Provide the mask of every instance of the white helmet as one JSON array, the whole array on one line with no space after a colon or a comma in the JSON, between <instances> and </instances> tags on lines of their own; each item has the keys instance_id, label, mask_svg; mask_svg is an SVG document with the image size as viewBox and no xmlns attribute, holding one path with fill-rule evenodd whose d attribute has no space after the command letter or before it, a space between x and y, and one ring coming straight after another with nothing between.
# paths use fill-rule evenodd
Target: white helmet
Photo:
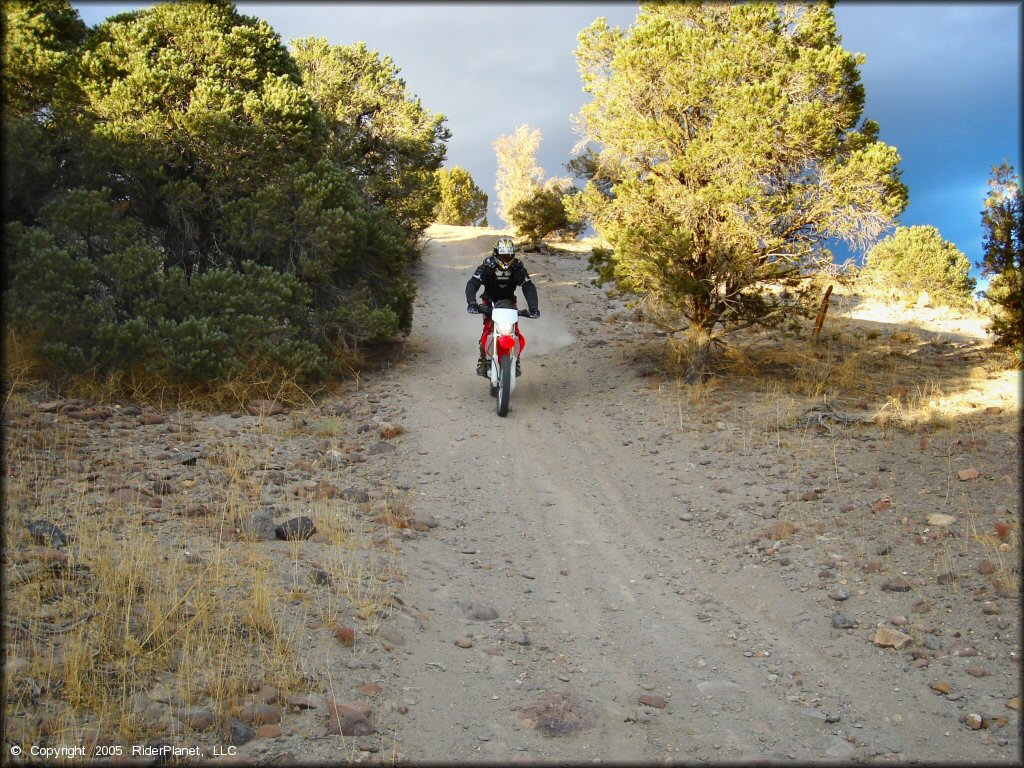
<instances>
[{"instance_id":1,"label":"white helmet","mask_svg":"<svg viewBox=\"0 0 1024 768\"><path fill-rule=\"evenodd\" d=\"M515 249L513 241L510 237L502 237L496 243L493 254L503 268L508 268L515 254Z\"/></svg>"}]
</instances>

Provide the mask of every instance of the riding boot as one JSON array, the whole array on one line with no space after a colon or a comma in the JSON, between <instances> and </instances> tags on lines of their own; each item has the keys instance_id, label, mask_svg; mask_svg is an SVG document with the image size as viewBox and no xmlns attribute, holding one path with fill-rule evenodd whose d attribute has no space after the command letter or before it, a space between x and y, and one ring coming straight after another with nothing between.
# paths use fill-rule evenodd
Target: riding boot
<instances>
[{"instance_id":1,"label":"riding boot","mask_svg":"<svg viewBox=\"0 0 1024 768\"><path fill-rule=\"evenodd\" d=\"M480 353L476 369L477 374L484 377L488 376L486 359L483 346L480 344Z\"/></svg>"}]
</instances>

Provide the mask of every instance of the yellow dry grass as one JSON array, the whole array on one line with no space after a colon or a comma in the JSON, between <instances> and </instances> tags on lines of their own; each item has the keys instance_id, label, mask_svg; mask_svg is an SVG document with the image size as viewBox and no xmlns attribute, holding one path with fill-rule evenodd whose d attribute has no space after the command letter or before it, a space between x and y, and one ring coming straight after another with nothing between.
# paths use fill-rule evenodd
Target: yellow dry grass
<instances>
[{"instance_id":1,"label":"yellow dry grass","mask_svg":"<svg viewBox=\"0 0 1024 768\"><path fill-rule=\"evenodd\" d=\"M333 686L331 654L305 654L312 626L330 638L335 623L358 623L371 633L388 607L392 585L379 575L394 572L395 551L380 549L354 517L354 505L334 499L310 500L309 509L325 542L318 565L331 576L330 588L314 588L310 576L311 542L259 543L236 540L236 526L261 505L262 481L254 479L252 458L236 446L225 446L211 475L210 516L200 521L167 514L152 518L146 505L118 503L94 478L130 473L140 457L130 445L117 455L110 447L91 463L94 473L82 472L88 436L64 422L20 431L4 442L5 496L4 537L5 641L6 663L6 733L17 743L80 744L88 732L103 732L131 742L161 734L167 725L145 719L143 694L159 684L171 689L188 705L205 705L222 718L238 709L251 679L276 686L286 693ZM29 535L27 523L46 519L73 536L65 565L46 566L45 551ZM17 393L6 404L18 403Z\"/></svg>"}]
</instances>

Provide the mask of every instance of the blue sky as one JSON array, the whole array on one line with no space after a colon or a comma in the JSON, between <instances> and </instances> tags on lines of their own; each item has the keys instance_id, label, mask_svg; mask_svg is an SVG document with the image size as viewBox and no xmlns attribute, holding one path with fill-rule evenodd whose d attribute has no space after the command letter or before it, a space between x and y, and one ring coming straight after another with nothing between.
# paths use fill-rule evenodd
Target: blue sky
<instances>
[{"instance_id":1,"label":"blue sky","mask_svg":"<svg viewBox=\"0 0 1024 768\"><path fill-rule=\"evenodd\" d=\"M490 224L501 225L494 212L495 158L491 142L524 122L541 130L544 138L537 159L547 176L566 176L564 166L577 139L569 121L585 101L573 53L578 33L601 15L613 25L627 27L636 19L637 3L334 3L238 2L240 12L266 19L285 41L316 35L338 45L360 42L393 58L408 86L430 111L445 113L453 135L448 145L448 165L462 165L491 198ZM966 3L908 3L840 2L834 10L845 48L867 55L861 73L866 92L865 116L880 123L882 140L900 149L904 181L910 189L910 205L901 218L902 225L932 225L976 262L982 257L980 216L992 166L1008 159L1020 173L1022 4L1018 2ZM107 16L146 4L81 2L74 4L88 25L100 24Z\"/></svg>"}]
</instances>

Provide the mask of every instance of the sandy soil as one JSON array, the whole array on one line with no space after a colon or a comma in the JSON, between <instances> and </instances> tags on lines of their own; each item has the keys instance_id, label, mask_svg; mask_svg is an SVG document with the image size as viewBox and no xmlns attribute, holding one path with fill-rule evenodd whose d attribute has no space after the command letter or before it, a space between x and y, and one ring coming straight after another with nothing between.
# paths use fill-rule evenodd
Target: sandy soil
<instances>
[{"instance_id":1,"label":"sandy soil","mask_svg":"<svg viewBox=\"0 0 1024 768\"><path fill-rule=\"evenodd\" d=\"M991 526L1001 519L1017 525L1020 456L1014 378L1006 375L972 392L974 412L929 435L869 426L767 430L724 391L698 407L636 375L625 351L651 333L590 285L584 258L525 256L540 293L543 316L522 326L529 341L508 417L497 418L485 382L472 373L479 319L465 315L461 289L494 235L434 226L407 360L393 374L407 432L393 467L395 479L411 488L413 506L434 516L440 526L406 546L407 601L425 615L422 627L403 612L396 620L406 644L397 650L386 689L409 709L395 728L396 752L411 761L723 761L774 760L1015 761L1021 756L1017 714L1007 703L1020 693L1020 612L1011 565L1019 555L1019 536L1000 550ZM897 627L913 639L900 651L874 644L878 623ZM937 511L956 518L947 528L927 523ZM883 584L902 575L909 591L884 591ZM468 618L479 605L495 609L491 621ZM995 576L978 574L984 559L1003 564ZM957 472L972 466L982 473L975 481L958 481ZM974 731L963 719L976 712L986 727ZM838 630L831 619L839 611L853 627ZM949 680L951 692L940 696L929 685ZM885 494L893 501L883 512L871 512Z\"/></svg>"}]
</instances>

